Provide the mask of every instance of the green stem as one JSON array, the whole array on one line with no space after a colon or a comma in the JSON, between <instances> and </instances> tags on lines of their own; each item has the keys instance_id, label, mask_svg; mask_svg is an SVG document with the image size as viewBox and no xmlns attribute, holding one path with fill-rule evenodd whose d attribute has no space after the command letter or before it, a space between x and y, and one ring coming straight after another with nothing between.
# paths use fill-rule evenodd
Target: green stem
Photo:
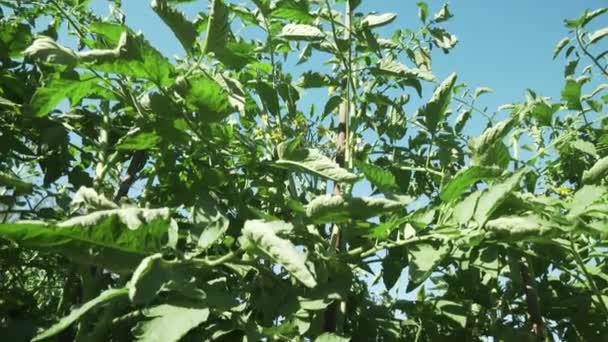
<instances>
[{"instance_id":1,"label":"green stem","mask_svg":"<svg viewBox=\"0 0 608 342\"><path fill-rule=\"evenodd\" d=\"M576 39L579 46L585 55L593 61L593 62L600 70L607 78L608 76L608 68L603 68L598 59L593 56L587 49L583 43L579 29L577 29L575 33Z\"/></svg>"},{"instance_id":2,"label":"green stem","mask_svg":"<svg viewBox=\"0 0 608 342\"><path fill-rule=\"evenodd\" d=\"M602 304L599 308L608 318L608 305L604 300L601 292L595 283L592 277L587 268L585 263L581 257L575 244L571 238L570 240L570 247L575 260L578 267L580 271L584 274L587 281L587 286L596 296L598 300L599 304Z\"/></svg>"}]
</instances>

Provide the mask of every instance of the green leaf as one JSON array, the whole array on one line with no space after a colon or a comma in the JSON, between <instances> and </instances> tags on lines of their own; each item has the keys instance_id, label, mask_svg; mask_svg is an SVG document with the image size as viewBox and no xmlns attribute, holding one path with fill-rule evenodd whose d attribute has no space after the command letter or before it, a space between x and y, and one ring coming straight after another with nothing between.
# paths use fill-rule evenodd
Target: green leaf
<instances>
[{"instance_id":1,"label":"green leaf","mask_svg":"<svg viewBox=\"0 0 608 342\"><path fill-rule=\"evenodd\" d=\"M160 141L160 137L156 133L152 132L141 132L135 135L129 136L114 147L118 150L146 150L151 149L157 146Z\"/></svg>"},{"instance_id":2,"label":"green leaf","mask_svg":"<svg viewBox=\"0 0 608 342\"><path fill-rule=\"evenodd\" d=\"M197 246L197 252L205 251L214 244L221 238L228 228L230 223L229 219L221 213L219 211L215 205L209 200L200 200L197 205L193 209L193 220L195 225L203 229L203 231L198 239Z\"/></svg>"},{"instance_id":3,"label":"green leaf","mask_svg":"<svg viewBox=\"0 0 608 342\"><path fill-rule=\"evenodd\" d=\"M579 139L576 140L570 143L570 146L580 151L588 154L596 158L598 158L598 154L596 149L594 145L590 142Z\"/></svg>"},{"instance_id":4,"label":"green leaf","mask_svg":"<svg viewBox=\"0 0 608 342\"><path fill-rule=\"evenodd\" d=\"M429 12L429 8L427 3L420 1L422 2L417 2L416 4L419 9L418 15L420 19L423 23L425 22Z\"/></svg>"},{"instance_id":5,"label":"green leaf","mask_svg":"<svg viewBox=\"0 0 608 342\"><path fill-rule=\"evenodd\" d=\"M582 179L585 184L592 184L597 183L605 178L608 173L608 157L604 157L596 162L589 170L584 170Z\"/></svg>"},{"instance_id":6,"label":"green leaf","mask_svg":"<svg viewBox=\"0 0 608 342\"><path fill-rule=\"evenodd\" d=\"M527 171L524 169L518 171L502 182L493 185L483 192L479 200L476 208L474 217L477 223L482 226L486 223L494 212L505 200L509 195L519 187L520 183Z\"/></svg>"},{"instance_id":7,"label":"green leaf","mask_svg":"<svg viewBox=\"0 0 608 342\"><path fill-rule=\"evenodd\" d=\"M274 8L270 14L271 18L285 19L290 22L294 22L302 24L312 24L315 18L310 14L310 7L308 1L282 0L277 2Z\"/></svg>"},{"instance_id":8,"label":"green leaf","mask_svg":"<svg viewBox=\"0 0 608 342\"><path fill-rule=\"evenodd\" d=\"M196 40L198 33L193 24L185 18L183 14L172 6L167 4L167 0L152 0L151 6L154 11L172 31L183 47L187 51L191 50Z\"/></svg>"},{"instance_id":9,"label":"green leaf","mask_svg":"<svg viewBox=\"0 0 608 342\"><path fill-rule=\"evenodd\" d=\"M479 199L483 193L480 191L476 191L467 196L465 199L457 204L454 209L454 217L457 223L461 226L467 226L472 220L475 213L475 210L478 204Z\"/></svg>"},{"instance_id":10,"label":"green leaf","mask_svg":"<svg viewBox=\"0 0 608 342\"><path fill-rule=\"evenodd\" d=\"M597 201L605 195L608 190L605 186L591 185L585 185L574 194L571 201L568 205L569 211L568 215L570 218L579 216L584 213L589 206Z\"/></svg>"},{"instance_id":11,"label":"green leaf","mask_svg":"<svg viewBox=\"0 0 608 342\"><path fill-rule=\"evenodd\" d=\"M304 88L316 88L332 86L337 86L337 82L332 78L328 75L317 72L308 71L303 73L298 83L298 86Z\"/></svg>"},{"instance_id":12,"label":"green leaf","mask_svg":"<svg viewBox=\"0 0 608 342\"><path fill-rule=\"evenodd\" d=\"M494 91L490 88L486 87L480 87L475 89L474 96L473 96L475 99L479 97L480 95L493 92Z\"/></svg>"},{"instance_id":13,"label":"green leaf","mask_svg":"<svg viewBox=\"0 0 608 342\"><path fill-rule=\"evenodd\" d=\"M553 59L555 59L564 48L569 44L570 40L568 37L565 37L558 42L554 50L553 55Z\"/></svg>"},{"instance_id":14,"label":"green leaf","mask_svg":"<svg viewBox=\"0 0 608 342\"><path fill-rule=\"evenodd\" d=\"M308 204L306 214L312 221L318 224L333 222L333 223L346 222L352 220L362 220L388 213L405 209L407 205L413 201L412 197L403 196L388 198L358 197L346 197L338 195L322 195L315 198Z\"/></svg>"},{"instance_id":15,"label":"green leaf","mask_svg":"<svg viewBox=\"0 0 608 342\"><path fill-rule=\"evenodd\" d=\"M365 163L357 160L355 160L354 163L357 168L361 171L370 182L382 192L387 192L397 187L395 177L392 172L372 164Z\"/></svg>"},{"instance_id":16,"label":"green leaf","mask_svg":"<svg viewBox=\"0 0 608 342\"><path fill-rule=\"evenodd\" d=\"M438 23L446 21L452 17L453 17L449 10L449 6L446 2L446 4L444 4L441 10L434 15L433 20L434 22Z\"/></svg>"},{"instance_id":17,"label":"green leaf","mask_svg":"<svg viewBox=\"0 0 608 342\"><path fill-rule=\"evenodd\" d=\"M159 251L170 241L169 237L176 229L175 223L169 223L169 212L168 208L154 209L125 208L99 211L83 216L75 217L53 226L42 223L20 223L0 224L0 236L13 241L24 247L46 251L53 251L63 254L78 263L91 264L97 264L117 272L132 271L144 257Z\"/></svg>"},{"instance_id":18,"label":"green leaf","mask_svg":"<svg viewBox=\"0 0 608 342\"><path fill-rule=\"evenodd\" d=\"M440 197L444 202L449 202L460 197L460 195L469 189L474 184L481 180L490 179L500 176L502 172L501 169L494 167L476 166L474 165L460 170L442 189L440 193Z\"/></svg>"},{"instance_id":19,"label":"green leaf","mask_svg":"<svg viewBox=\"0 0 608 342\"><path fill-rule=\"evenodd\" d=\"M404 65L400 63L389 58L385 58L380 61L379 67L379 71L390 75L403 77L407 79L422 79L428 81L434 81L435 77L429 72L424 71L417 69L409 69Z\"/></svg>"},{"instance_id":20,"label":"green leaf","mask_svg":"<svg viewBox=\"0 0 608 342\"><path fill-rule=\"evenodd\" d=\"M136 305L147 304L154 300L157 294L163 290L168 290L178 286L182 286L191 278L185 268L187 264L176 261L170 261L164 260L162 254L158 253L145 258L142 261L135 270L128 284L128 291L131 302Z\"/></svg>"},{"instance_id":21,"label":"green leaf","mask_svg":"<svg viewBox=\"0 0 608 342\"><path fill-rule=\"evenodd\" d=\"M143 315L149 319L139 323L136 327L134 333L137 341L146 342L164 341L169 342L175 342L179 341L191 330L195 328L204 322L209 318L210 312L210 308L201 308L169 304L163 304L143 310Z\"/></svg>"},{"instance_id":22,"label":"green leaf","mask_svg":"<svg viewBox=\"0 0 608 342\"><path fill-rule=\"evenodd\" d=\"M409 280L406 291L409 292L415 289L419 286L433 273L436 268L449 253L450 249L447 244L442 245L437 247L431 244L425 243L417 244L409 248L410 258L408 276L409 274Z\"/></svg>"},{"instance_id":23,"label":"green leaf","mask_svg":"<svg viewBox=\"0 0 608 342\"><path fill-rule=\"evenodd\" d=\"M514 118L508 118L487 129L478 137L469 139L468 145L474 155L472 157L473 165L478 165L489 166L495 164L495 157L499 155L499 149L505 145L501 141L511 129L514 124ZM508 150L507 152L507 159L508 157Z\"/></svg>"},{"instance_id":24,"label":"green leaf","mask_svg":"<svg viewBox=\"0 0 608 342\"><path fill-rule=\"evenodd\" d=\"M582 16L576 19L565 20L566 27L574 29L577 28L582 28L586 26L590 21L608 11L608 7L604 7L590 12L587 9Z\"/></svg>"},{"instance_id":25,"label":"green leaf","mask_svg":"<svg viewBox=\"0 0 608 342\"><path fill-rule=\"evenodd\" d=\"M212 0L210 7L208 24L206 36L202 51L205 53L213 52L217 54L222 52L231 35L229 19L229 9L222 0Z\"/></svg>"},{"instance_id":26,"label":"green leaf","mask_svg":"<svg viewBox=\"0 0 608 342\"><path fill-rule=\"evenodd\" d=\"M126 32L126 28L122 28L118 25L111 26L105 25L103 33L109 32L112 33L120 28L124 30L118 43L117 51L113 52L114 56L104 53L101 54L102 58L97 58L96 54L92 53L86 60L80 63L94 70L99 71L117 74L125 76L149 80L160 86L169 86L172 82L173 65L141 35L136 35Z\"/></svg>"},{"instance_id":27,"label":"green leaf","mask_svg":"<svg viewBox=\"0 0 608 342\"><path fill-rule=\"evenodd\" d=\"M88 97L113 99L113 95L106 89L98 85L98 81L97 77L90 75L82 75L80 79L73 80L61 79L51 80L42 87L37 88L31 100L31 105L34 115L40 117L44 117L54 110L61 101L65 99L69 99L72 106L74 106L84 98Z\"/></svg>"},{"instance_id":28,"label":"green leaf","mask_svg":"<svg viewBox=\"0 0 608 342\"><path fill-rule=\"evenodd\" d=\"M376 15L374 14L366 16L361 22L361 26L372 28L384 26L389 24L395 20L398 14L392 13L383 13L385 14Z\"/></svg>"},{"instance_id":29,"label":"green leaf","mask_svg":"<svg viewBox=\"0 0 608 342\"><path fill-rule=\"evenodd\" d=\"M287 143L281 143L278 148L280 159L275 163L294 169L328 179L338 182L355 183L360 177L352 173L341 167L336 163L327 157L321 154L320 150L314 149L309 149L299 148L295 150L287 149Z\"/></svg>"},{"instance_id":30,"label":"green leaf","mask_svg":"<svg viewBox=\"0 0 608 342\"><path fill-rule=\"evenodd\" d=\"M394 248L389 250L387 256L383 259L382 264L382 278L384 283L387 290L391 290L395 285L399 279L404 269L408 264L408 256L407 249L403 248Z\"/></svg>"},{"instance_id":31,"label":"green leaf","mask_svg":"<svg viewBox=\"0 0 608 342\"><path fill-rule=\"evenodd\" d=\"M558 231L546 220L536 215L530 215L526 216L511 216L501 217L487 222L485 228L488 232L485 238L508 242L530 240L541 240L548 237Z\"/></svg>"},{"instance_id":32,"label":"green leaf","mask_svg":"<svg viewBox=\"0 0 608 342\"><path fill-rule=\"evenodd\" d=\"M11 57L18 57L22 52L25 49L32 43L32 35L29 24L8 20L2 20L0 23L0 57L6 58Z\"/></svg>"},{"instance_id":33,"label":"green leaf","mask_svg":"<svg viewBox=\"0 0 608 342\"><path fill-rule=\"evenodd\" d=\"M6 187L14 189L15 195L21 195L30 194L33 190L33 184L25 182L17 178L2 172L0 172L0 186Z\"/></svg>"},{"instance_id":34,"label":"green leaf","mask_svg":"<svg viewBox=\"0 0 608 342\"><path fill-rule=\"evenodd\" d=\"M289 40L295 40L312 41L321 40L326 36L321 30L314 26L302 24L288 24L283 27L279 37Z\"/></svg>"},{"instance_id":35,"label":"green leaf","mask_svg":"<svg viewBox=\"0 0 608 342\"><path fill-rule=\"evenodd\" d=\"M107 289L95 298L89 301L78 308L71 311L69 315L63 318L58 322L33 338L32 341L41 341L55 336L63 331L78 320L88 312L109 302L124 297L126 297L128 292L126 288L120 289Z\"/></svg>"},{"instance_id":36,"label":"green leaf","mask_svg":"<svg viewBox=\"0 0 608 342\"><path fill-rule=\"evenodd\" d=\"M428 103L421 107L418 111L416 115L425 118L425 125L433 135L436 132L438 124L444 119L446 111L450 102L453 89L457 76L453 73L437 87Z\"/></svg>"},{"instance_id":37,"label":"green leaf","mask_svg":"<svg viewBox=\"0 0 608 342\"><path fill-rule=\"evenodd\" d=\"M341 96L337 95L335 95L330 98L325 105L322 117L324 118L336 110L342 102L342 100Z\"/></svg>"},{"instance_id":38,"label":"green leaf","mask_svg":"<svg viewBox=\"0 0 608 342\"><path fill-rule=\"evenodd\" d=\"M590 35L589 40L589 45L597 43L600 40L608 36L608 27L606 27L596 31L592 34Z\"/></svg>"},{"instance_id":39,"label":"green leaf","mask_svg":"<svg viewBox=\"0 0 608 342\"><path fill-rule=\"evenodd\" d=\"M446 52L451 49L455 47L458 42L458 40L456 36L452 34L441 28L435 28L430 28L429 31L433 39L433 43L438 47L442 49Z\"/></svg>"},{"instance_id":40,"label":"green leaf","mask_svg":"<svg viewBox=\"0 0 608 342\"><path fill-rule=\"evenodd\" d=\"M232 105L227 92L219 83L203 74L198 74L185 78L181 77L177 80L175 88L177 92L186 100L186 104L190 109L199 113L201 119L207 122L213 122L220 121L236 110Z\"/></svg>"},{"instance_id":41,"label":"green leaf","mask_svg":"<svg viewBox=\"0 0 608 342\"><path fill-rule=\"evenodd\" d=\"M333 333L332 333L327 332L322 334L315 339L315 342L346 342L350 341L350 338L343 337Z\"/></svg>"},{"instance_id":42,"label":"green leaf","mask_svg":"<svg viewBox=\"0 0 608 342\"><path fill-rule=\"evenodd\" d=\"M572 110L582 110L581 100L580 102L582 84L573 79L567 79L566 84L561 93L561 99L567 102L566 103L567 109Z\"/></svg>"},{"instance_id":43,"label":"green leaf","mask_svg":"<svg viewBox=\"0 0 608 342\"><path fill-rule=\"evenodd\" d=\"M297 252L296 248L290 240L283 239L277 236L277 232L284 230L288 231L294 229L291 224L281 221L266 222L261 220L247 220L242 231L246 250L253 252L258 252L284 267L290 274L304 285L310 288L316 287L317 282L313 274L306 265L306 258Z\"/></svg>"},{"instance_id":44,"label":"green leaf","mask_svg":"<svg viewBox=\"0 0 608 342\"><path fill-rule=\"evenodd\" d=\"M435 307L439 313L445 316L453 321L459 325L462 329L466 329L467 317L472 314L470 307L466 307L459 303L453 301L443 300L439 300L435 303Z\"/></svg>"}]
</instances>

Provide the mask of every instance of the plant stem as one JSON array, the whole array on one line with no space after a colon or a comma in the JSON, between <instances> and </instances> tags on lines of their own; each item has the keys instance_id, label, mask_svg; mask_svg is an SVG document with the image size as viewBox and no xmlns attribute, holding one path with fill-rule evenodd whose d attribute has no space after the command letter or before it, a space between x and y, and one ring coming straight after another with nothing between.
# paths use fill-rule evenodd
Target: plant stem
<instances>
[{"instance_id":1,"label":"plant stem","mask_svg":"<svg viewBox=\"0 0 608 342\"><path fill-rule=\"evenodd\" d=\"M592 277L587 268L585 263L581 257L575 244L571 238L570 240L570 247L575 260L577 265L580 270L584 274L587 281L587 286L596 296L600 305L599 308L608 318L608 306L604 300L601 292L595 283Z\"/></svg>"},{"instance_id":2,"label":"plant stem","mask_svg":"<svg viewBox=\"0 0 608 342\"><path fill-rule=\"evenodd\" d=\"M329 1L325 0L331 19L330 20L334 37L339 54L348 73L344 98L339 109L339 118L337 142L336 161L340 167L344 167L346 163L347 151L349 148L348 123L350 108L350 88L352 84L350 73L350 66L349 61L346 61L339 49L336 30ZM335 300L327 309L325 313L323 331L330 332L337 331L338 325L338 310L343 318L345 314L345 306ZM339 225L334 225L332 229L330 240L330 244L335 250L340 251L344 243ZM349 59L350 57L350 30L351 14L350 3L347 1L345 5L345 34L345 38L349 43ZM334 191L337 195L343 194L339 183L335 182Z\"/></svg>"},{"instance_id":3,"label":"plant stem","mask_svg":"<svg viewBox=\"0 0 608 342\"><path fill-rule=\"evenodd\" d=\"M529 267L527 259L523 255L520 259L520 273L523 285L523 289L525 294L528 313L532 322L532 333L536 336L538 341L547 340L548 336L546 333L543 322L540 307L540 303L536 289L534 285L534 277Z\"/></svg>"},{"instance_id":4,"label":"plant stem","mask_svg":"<svg viewBox=\"0 0 608 342\"><path fill-rule=\"evenodd\" d=\"M587 49L583 43L581 37L580 31L578 28L575 33L576 39L579 46L585 55L593 61L593 62L607 78L608 76L608 68L603 68L598 59L593 56Z\"/></svg>"}]
</instances>

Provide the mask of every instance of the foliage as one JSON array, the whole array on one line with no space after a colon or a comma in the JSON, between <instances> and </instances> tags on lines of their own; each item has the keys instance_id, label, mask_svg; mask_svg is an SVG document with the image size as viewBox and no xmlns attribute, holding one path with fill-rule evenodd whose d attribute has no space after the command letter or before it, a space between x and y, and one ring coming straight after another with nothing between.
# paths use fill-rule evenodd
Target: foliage
<instances>
[{"instance_id":1,"label":"foliage","mask_svg":"<svg viewBox=\"0 0 608 342\"><path fill-rule=\"evenodd\" d=\"M525 99L490 112L475 105L491 88L468 89L455 75L433 75L432 54L439 48L444 54L457 47L458 38L444 28L453 14L446 3L433 14L428 3L418 2L419 27L398 29L389 38L379 34L400 20L392 13L359 13L359 1L255 0L244 5L215 0L192 21L180 8L182 1L152 0L151 7L184 47L184 55L172 61L130 28L117 0L110 16L103 19L89 9L87 0L0 1L0 191L1 335L8 340L170 341L209 340L342 341L457 340L600 340L608 334L608 224L608 133L604 107L608 104L608 85L599 83L607 74L606 28L588 29L606 15L607 7L564 21L570 35L558 43L552 56L568 58L561 98L556 101L529 90ZM303 107L308 87L328 90L322 110ZM325 325L331 308L340 308L334 332ZM319 69L309 62L314 53L326 57L329 68ZM367 181L374 192L366 197L352 190ZM345 128L332 117L341 109L349 110ZM466 124L474 121L488 124L482 133ZM342 232L338 249L331 240L333 230ZM259 33L250 39L235 32L249 29ZM414 109L409 98L418 96L424 104ZM405 298L393 294L395 288L411 293ZM340 193L329 194L327 189L337 183ZM336 143L343 132L345 144Z\"/></svg>"}]
</instances>

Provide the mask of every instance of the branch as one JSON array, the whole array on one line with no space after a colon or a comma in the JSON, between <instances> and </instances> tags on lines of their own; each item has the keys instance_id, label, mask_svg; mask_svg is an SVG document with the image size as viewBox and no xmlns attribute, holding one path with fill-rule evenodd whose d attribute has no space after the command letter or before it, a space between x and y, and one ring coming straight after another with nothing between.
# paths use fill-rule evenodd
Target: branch
<instances>
[{"instance_id":1,"label":"branch","mask_svg":"<svg viewBox=\"0 0 608 342\"><path fill-rule=\"evenodd\" d=\"M546 336L540 308L540 303L536 289L534 285L534 279L532 273L529 268L527 260L524 255L520 259L520 273L523 285L523 289L526 297L527 309L529 315L532 323L532 333L536 336L538 341L546 340L547 336Z\"/></svg>"},{"instance_id":2,"label":"branch","mask_svg":"<svg viewBox=\"0 0 608 342\"><path fill-rule=\"evenodd\" d=\"M127 196L129 190L136 179L138 172L142 170L147 160L147 156L145 151L136 151L133 155L130 162L127 172L126 176L123 178L115 196L114 201L117 202L123 197Z\"/></svg>"},{"instance_id":3,"label":"branch","mask_svg":"<svg viewBox=\"0 0 608 342\"><path fill-rule=\"evenodd\" d=\"M579 46L586 56L592 60L593 62L600 70L607 78L608 76L608 68L603 68L598 59L589 52L584 45L581 38L580 30L578 28L575 33L577 42Z\"/></svg>"}]
</instances>

